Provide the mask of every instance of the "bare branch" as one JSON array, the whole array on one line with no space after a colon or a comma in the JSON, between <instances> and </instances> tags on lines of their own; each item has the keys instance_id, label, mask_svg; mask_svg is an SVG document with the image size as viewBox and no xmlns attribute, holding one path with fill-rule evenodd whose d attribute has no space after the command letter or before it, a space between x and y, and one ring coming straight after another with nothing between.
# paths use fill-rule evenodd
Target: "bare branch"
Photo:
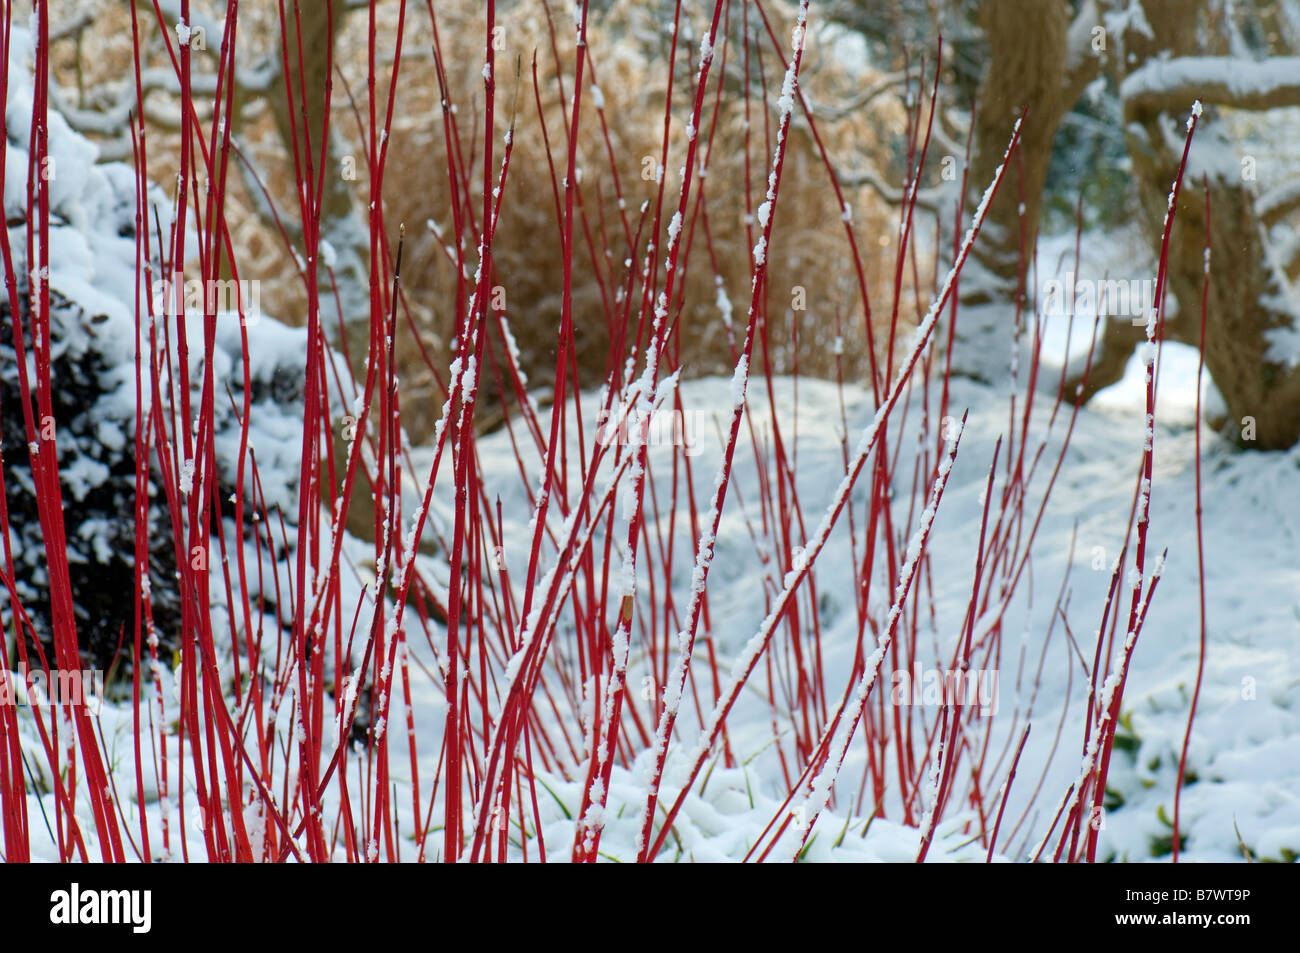
<instances>
[{"instance_id":1,"label":"bare branch","mask_svg":"<svg viewBox=\"0 0 1300 953\"><path fill-rule=\"evenodd\" d=\"M868 167L864 167L847 172L837 171L836 175L842 186L852 188L865 186L871 188L878 196L891 205L901 205L910 199L910 194L902 189L889 185L877 171ZM919 190L916 195L916 207L932 212L937 212L944 189L939 188L924 190Z\"/></svg>"},{"instance_id":2,"label":"bare branch","mask_svg":"<svg viewBox=\"0 0 1300 953\"><path fill-rule=\"evenodd\" d=\"M75 18L51 31L49 38L51 44L67 38L77 37L88 27L93 23L94 17L93 13L89 11L81 11Z\"/></svg>"},{"instance_id":3,"label":"bare branch","mask_svg":"<svg viewBox=\"0 0 1300 953\"><path fill-rule=\"evenodd\" d=\"M857 95L845 102L832 107L819 105L814 110L815 114L833 120L839 120L857 113L883 94L907 82L909 76L904 72L887 74Z\"/></svg>"},{"instance_id":4,"label":"bare branch","mask_svg":"<svg viewBox=\"0 0 1300 953\"><path fill-rule=\"evenodd\" d=\"M1260 63L1228 56L1185 56L1166 60L1151 60L1121 82L1120 94L1128 113L1152 113L1183 110L1195 99L1240 109L1261 110L1300 105L1300 57L1276 57Z\"/></svg>"},{"instance_id":5,"label":"bare branch","mask_svg":"<svg viewBox=\"0 0 1300 953\"><path fill-rule=\"evenodd\" d=\"M1256 203L1256 212L1267 226L1273 226L1290 214L1300 209L1300 180L1292 180L1260 196Z\"/></svg>"}]
</instances>

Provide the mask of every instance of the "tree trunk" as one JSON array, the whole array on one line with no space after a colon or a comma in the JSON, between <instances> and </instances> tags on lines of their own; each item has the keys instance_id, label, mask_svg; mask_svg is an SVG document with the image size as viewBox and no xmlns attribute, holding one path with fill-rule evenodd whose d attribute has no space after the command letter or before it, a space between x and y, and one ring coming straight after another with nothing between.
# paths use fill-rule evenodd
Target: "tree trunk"
<instances>
[{"instance_id":1,"label":"tree trunk","mask_svg":"<svg viewBox=\"0 0 1300 953\"><path fill-rule=\"evenodd\" d=\"M370 252L368 229L356 217L353 199L355 190L365 182L367 164L358 156L351 165L352 175L345 175L335 136L331 135L325 154L320 228L322 238L330 243L336 254L333 284L328 269L319 268L319 298L322 326L330 340L338 337L337 307L333 290L336 282L343 315L346 344L354 374L363 381L369 341L370 311L368 257ZM330 0L334 32L331 36L325 8L301 8L301 65L297 55L299 36L292 8L286 5L286 28L290 68L269 91L267 100L290 162L293 158L295 128L300 149L311 145L313 169L319 175L320 147L325 128L326 91L333 79L330 72L334 39L344 27L343 0ZM362 474L354 487L346 527L349 532L361 539L374 539L374 506L366 478ZM332 451L337 471L343 473L346 467L349 442L346 432L360 424L345 416L332 431Z\"/></svg>"},{"instance_id":2,"label":"tree trunk","mask_svg":"<svg viewBox=\"0 0 1300 953\"><path fill-rule=\"evenodd\" d=\"M290 72L281 75L266 97L287 155L292 162L295 124L299 143L304 149L310 136L313 169L318 175L326 91L333 79L330 68L333 40L344 27L345 16L342 0L329 0L335 36L331 36L324 3L301 7L301 68L297 54L299 38L292 6L286 6L286 25ZM369 297L369 232L355 217L354 196L364 183L366 164L362 157L343 157L337 149L338 140L332 133L325 155L325 174L320 223L322 238L328 241L336 253L334 269L354 370L359 371L368 339ZM320 269L320 297L323 326L332 340L337 335L336 306L328 271ZM291 82L293 114L290 114L290 95L285 81ZM346 176L342 161L351 158ZM303 110L307 116L304 130Z\"/></svg>"},{"instance_id":3,"label":"tree trunk","mask_svg":"<svg viewBox=\"0 0 1300 953\"><path fill-rule=\"evenodd\" d=\"M1035 243L1052 147L1061 120L1072 107L1096 64L1072 55L1069 12L1063 0L982 0L979 17L989 48L988 63L978 96L974 130L974 155L970 172L970 208L979 201L1003 157L1016 120L1023 115L1021 142L1009 171L989 209L980 237L960 283L958 316L952 360L955 373L990 382L1007 378L1013 337L1015 301L1025 294L1024 280Z\"/></svg>"},{"instance_id":4,"label":"tree trunk","mask_svg":"<svg viewBox=\"0 0 1300 953\"><path fill-rule=\"evenodd\" d=\"M1224 435L1242 445L1266 449L1285 449L1300 440L1300 333L1292 290L1266 248L1266 231L1257 210L1253 183L1241 174L1240 157L1215 120L1215 108L1207 103L1192 149L1170 241L1168 288L1179 303L1178 316L1167 328L1167 337L1193 344L1198 342L1204 274L1205 194L1202 184L1208 180L1211 227L1211 275L1204 361L1227 406L1229 418ZM1139 193L1155 238L1162 227L1170 188L1180 163L1184 113L1176 118L1134 102L1125 102L1125 121L1133 167L1139 178ZM1135 71L1152 58L1171 50L1175 57L1224 53L1226 45L1216 49L1214 26L1191 14L1181 0L1145 0L1144 9L1154 37L1131 29L1126 36L1121 69Z\"/></svg>"}]
</instances>

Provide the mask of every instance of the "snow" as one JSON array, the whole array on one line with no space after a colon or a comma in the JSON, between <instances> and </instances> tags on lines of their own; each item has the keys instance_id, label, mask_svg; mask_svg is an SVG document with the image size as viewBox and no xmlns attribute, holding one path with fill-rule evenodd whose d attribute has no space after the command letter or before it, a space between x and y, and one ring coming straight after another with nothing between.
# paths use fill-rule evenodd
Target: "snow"
<instances>
[{"instance_id":1,"label":"snow","mask_svg":"<svg viewBox=\"0 0 1300 953\"><path fill-rule=\"evenodd\" d=\"M667 232L669 241L669 249L673 248L677 243L682 229L682 216L680 211L676 211L669 224Z\"/></svg>"},{"instance_id":2,"label":"snow","mask_svg":"<svg viewBox=\"0 0 1300 953\"><path fill-rule=\"evenodd\" d=\"M889 607L861 674L850 684L860 629L849 570L860 558L844 522L832 519L839 503L862 510L864 490L845 473L844 426L866 454L882 428L869 388L805 379L774 379L775 408L746 394L750 358L741 356L732 375L690 380L645 376L617 396L640 412L678 397L689 412L742 414L728 506L712 533L723 445L711 428L701 428L693 489L702 502L699 539L693 539L686 492L673 492L674 447L650 442L645 465L606 458L596 484L626 522L639 511L632 488L643 478L656 506L640 505L650 539L660 533L673 557L673 595L686 617L707 596L711 622L691 645L684 622L671 623L677 656L664 685L635 633L614 638L614 672L636 691L646 677L677 725L587 789L582 771L538 772L549 793L536 806L548 845L568 845L581 825L602 831L601 854L621 861L636 857L650 762L666 754L660 804L675 800L693 765L713 758L708 777L686 796L660 861L724 861L745 857L786 799L779 766L794 714L739 683L791 607L806 615L807 578L817 582L828 683L844 714L829 738L831 755L812 781L774 855L816 861L911 861L931 835L930 861L982 861L968 817L952 806L935 820L940 758L931 757L919 826L903 826L897 791L887 792L880 818L854 798L866 755L854 742L856 719L888 670L887 648L923 565L934 590L935 617L918 622L937 662L949 657L970 600L969 573L988 475L989 449L1008 424L1006 387L953 381L952 408L970 410L958 453L937 465L924 510L912 515L905 486L893 495L903 584L871 594L872 605ZM1109 784L1124 803L1108 811L1098 856L1123 860L1151 860L1170 803L1198 656L1199 603L1194 516L1196 353L1167 342L1138 349L1124 378L1079 413L1059 482L1035 540L1032 569L1039 591L1070 581L1068 616L1075 633L1094 632L1134 496L1133 468L1145 446L1153 453L1153 477L1138 486L1157 559L1148 576L1128 574L1129 587L1162 579L1140 637L1118 630L1131 655L1100 686L1103 705L1126 678L1120 718L1133 749L1115 752ZM1203 434L1208 654L1188 767L1198 779L1183 791L1182 809L1188 861L1240 861L1236 830L1261 858L1300 851L1300 665L1293 647L1300 632L1300 519L1293 504L1300 486L1300 450L1242 454ZM134 191L129 168L96 164L95 148L51 116L51 151L61 166L50 193L58 215L70 224L52 229L50 285L108 320L103 342L114 387L99 407L98 440L118 450L130 442L134 398L134 242L118 235L119 198ZM1049 841L1051 813L1098 756L1096 746L1076 747L1088 687L1064 638L1050 639L1054 606L1022 589L1006 605L1001 626L1045 665L1032 699L1034 724L1009 801L1000 859L1026 860ZM536 523L547 504L539 460L520 461L510 433L479 438L475 448L487 498L502 501L504 563L526 566ZM233 387L273 381L301 365L306 333L268 318L248 331L246 354L237 315L219 314L211 372ZM302 432L293 397L264 403L250 436L270 507L293 513ZM789 477L808 510L810 533L794 532L787 567L779 561L779 529L740 518L759 504L772 431L778 423L793 461ZM438 686L416 682L410 699L381 693L376 735L411 719L425 778L435 774L446 702ZM533 675L532 654L546 639L565 652L574 635L560 605L546 611L538 598L500 672L505 688ZM723 710L694 712L692 691L702 682L705 639L733 705L726 722L734 767L721 760L709 737ZM1045 369L1076 361L1094 314L1043 315ZM132 826L140 814L189 830L174 790L165 795L147 770L140 801L122 804ZM542 534L599 552L606 531L559 509L559 496ZM589 391L565 404L568 460L579 460L579 405L589 452L603 395ZM613 587L633 597L653 590L647 570L623 552L626 524L615 527ZM1007 697L991 716L998 737L1020 738L1031 687L1006 678ZM547 548L537 591L572 592L583 563ZM143 731L154 742L165 739L180 687L167 666L153 667L160 717ZM131 708L108 703L100 714L107 745L130 746L135 732ZM610 695L594 678L580 690L586 738L610 713ZM10 142L5 211L23 209L27 155ZM266 579L234 597L252 600L292 583L290 552L277 554ZM75 498L103 484L102 464L82 458L63 470ZM16 135L30 124L30 86L14 81L5 126ZM227 478L239 444L228 411L216 418L218 463ZM19 741L36 771L44 764L29 708L19 710ZM413 640L402 648L420 668L444 665L438 641ZM409 777L394 776L401 832L413 830ZM452 387L472 393L481 371L470 356L452 367ZM289 694L269 714L286 740L299 730ZM1186 63L1174 61L1141 77L1153 87L1179 79ZM339 687L345 711L357 701L364 674L355 668ZM429 523L450 524L455 500L434 493ZM1148 369L1160 375L1155 417L1146 415L1144 383ZM344 533L338 540L349 560L374 560L373 552ZM416 512L424 486L402 481L402 513ZM1049 460L1064 436L1040 423L1030 439L1044 442ZM421 477L436 467L431 449L411 448L413 468ZM243 809L254 839L265 835L266 817L251 803ZM922 433L915 409L897 440L916 446ZM992 612L973 621L974 639L983 643L998 620ZM119 786L135 791L134 763L113 766ZM195 460L184 459L179 477L183 492L194 491ZM1300 361L1300 342L1277 334L1272 346ZM345 605L360 602L363 582L342 578ZM720 279L714 304L729 326L732 306ZM922 350L939 316L935 308L911 343ZM101 526L80 528L92 550L106 545ZM779 107L789 116L796 88L789 72ZM52 795L31 794L31 815L53 808ZM58 849L33 835L36 859L52 859ZM269 607L265 622L273 633L285 608ZM175 317L197 339L199 315ZM667 227L670 247L680 238L680 212ZM518 363L518 350L502 315L507 352ZM772 209L770 196L756 212L765 229ZM1057 722L1067 725L1059 752L1052 738ZM336 252L322 241L320 258L329 267ZM363 399L352 394L347 406L360 419ZM379 842L364 841L368 858L379 859ZM756 264L766 260L765 239L753 249ZM699 50L703 62L714 53L707 36ZM450 453L437 464L445 488ZM1262 82L1256 71L1232 82ZM1040 774L1042 798L1029 803Z\"/></svg>"},{"instance_id":3,"label":"snow","mask_svg":"<svg viewBox=\"0 0 1300 953\"><path fill-rule=\"evenodd\" d=\"M749 370L749 359L748 355L742 355L734 372L731 383L731 406L740 408L744 402Z\"/></svg>"},{"instance_id":4,"label":"snow","mask_svg":"<svg viewBox=\"0 0 1300 953\"><path fill-rule=\"evenodd\" d=\"M1294 88L1297 74L1300 70L1300 57L1272 57L1265 61L1253 61L1243 57L1221 56L1187 56L1169 59L1153 58L1125 77L1120 86L1120 99L1132 100L1153 94L1179 93L1184 90L1192 91L1209 86L1224 90L1234 104L1246 105ZM1193 94L1188 96L1188 107L1192 107ZM1198 106L1193 108L1194 115L1199 115L1199 99Z\"/></svg>"},{"instance_id":5,"label":"snow","mask_svg":"<svg viewBox=\"0 0 1300 953\"><path fill-rule=\"evenodd\" d=\"M701 68L711 62L714 50L711 34L706 33L701 40L699 55L700 59Z\"/></svg>"},{"instance_id":6,"label":"snow","mask_svg":"<svg viewBox=\"0 0 1300 953\"><path fill-rule=\"evenodd\" d=\"M1292 553L1300 542L1300 523L1285 501L1295 493L1300 452L1242 455L1210 440L1204 465L1206 550L1221 555L1208 566L1210 652L1189 759L1198 780L1182 796L1188 860L1241 860L1231 820L1257 850L1295 849L1285 832L1300 826L1300 804L1284 792L1300 780L1300 740L1300 706L1288 688L1300 674L1289 647L1296 635L1298 606L1286 595L1300 585ZM1192 453L1194 435L1182 421L1163 422L1158 409L1150 532L1154 550L1169 548L1168 563L1128 669L1123 714L1138 738L1135 754L1115 753L1110 785L1125 798L1124 808L1108 812L1098 855L1145 859L1162 826L1155 813L1169 801L1195 667L1196 595ZM1102 602L1110 571L1089 571L1094 543L1115 555L1133 493L1133 482L1114 478L1138 459L1147 426L1142 393L1117 389L1103 403L1080 412L1056 499L1045 515L1033 565L1036 577L1055 580L1071 568L1071 620L1077 634L1096 622L1088 610ZM749 849L785 795L764 779L773 761L769 706L742 694L727 722L730 741L746 768L714 767L704 795L689 794L674 827L680 837L661 859L734 860ZM966 434L930 531L938 593L939 633L957 631L969 596L970 524L977 519L989 461L978 452L1006 427L1006 402L996 389L961 381L953 384L953 406L971 408ZM1086 687L1078 674L1068 687L1069 648L1050 643L1021 776L1045 775L1037 820L1027 819L1006 846L1009 858L1030 856L1080 765L1061 752L1049 759L1053 728L1064 712L1073 731ZM723 673L745 663L746 645L767 615L753 593L766 572L746 527L728 518L703 549L713 564L708 596L715 627L710 634ZM819 410L839 400L834 384L801 379L797 409L790 380L774 381L784 431L798 428L799 490L805 500L828 500L843 476L837 421ZM833 850L828 842L845 823L859 828L866 820L834 789L806 859L914 860L921 832L877 819L865 839L849 837ZM604 803L602 854L626 860L637 853L646 757L629 772L615 765ZM675 799L702 734L677 685L686 668L679 658L661 697L682 712L665 769L660 802ZM490 493L500 492L507 514L520 499L511 444L504 436L479 443ZM716 378L678 383L684 407L726 407L735 400L731 380ZM1003 629L1025 633L1036 657L1052 606L1014 602ZM850 663L852 611L824 620L828 671ZM963 838L958 815L946 812L936 829L929 860L981 859L973 847L949 853ZM837 529L813 568L821 592L835 592L836 568L850 558L847 534ZM1165 344L1160 393L1176 408L1194 401L1191 378L1172 373L1171 345ZM554 803L541 806L547 842L569 843L574 825ZM722 444L705 433L697 473L697 494L708 492ZM846 386L844 395L851 428L874 416L869 392ZM1005 836L1012 831L1033 785L1012 785ZM995 722L1010 727L1019 691L1008 676ZM507 561L526 558L526 534L506 523ZM546 779L572 814L581 796L579 784ZM738 498L759 492L752 467L735 470ZM670 472L668 448L650 446L650 473ZM747 408L755 433L771 427L764 400ZM857 778L863 755L850 747L840 774ZM640 686L644 669L634 653L628 664L628 685ZM742 427L737 460L753 456L748 427ZM596 393L583 396L583 420L594 421ZM683 556L683 585L692 590L693 559ZM1254 701L1242 700L1243 677L1256 687ZM980 619L975 635L982 640L992 620ZM670 511L656 517L666 527Z\"/></svg>"}]
</instances>

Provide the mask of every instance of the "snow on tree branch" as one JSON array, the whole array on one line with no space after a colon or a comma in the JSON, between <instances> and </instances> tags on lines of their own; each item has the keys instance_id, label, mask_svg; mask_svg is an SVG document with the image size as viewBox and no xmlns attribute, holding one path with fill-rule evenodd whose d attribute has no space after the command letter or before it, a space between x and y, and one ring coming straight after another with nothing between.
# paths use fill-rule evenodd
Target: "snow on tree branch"
<instances>
[{"instance_id":1,"label":"snow on tree branch","mask_svg":"<svg viewBox=\"0 0 1300 953\"><path fill-rule=\"evenodd\" d=\"M1121 82L1120 93L1128 111L1147 112L1173 111L1186 108L1186 103L1197 98L1207 102L1242 109L1263 110L1300 105L1300 57L1279 57L1260 62L1225 56L1194 56L1150 61Z\"/></svg>"}]
</instances>

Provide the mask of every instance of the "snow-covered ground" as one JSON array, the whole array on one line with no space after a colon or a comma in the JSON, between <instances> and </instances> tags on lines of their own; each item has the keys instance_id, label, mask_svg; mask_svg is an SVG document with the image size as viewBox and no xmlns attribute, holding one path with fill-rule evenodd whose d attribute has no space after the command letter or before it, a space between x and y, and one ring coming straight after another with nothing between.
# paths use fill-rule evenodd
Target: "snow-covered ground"
<instances>
[{"instance_id":1,"label":"snow-covered ground","mask_svg":"<svg viewBox=\"0 0 1300 953\"><path fill-rule=\"evenodd\" d=\"M1300 844L1300 671L1293 648L1300 638L1300 523L1292 505L1300 486L1300 453L1239 453L1207 435L1203 466L1208 650L1200 706L1191 742L1182 810L1186 860L1243 860L1236 832L1257 856L1283 859ZM1194 432L1182 421L1157 425L1150 545L1170 555L1132 663L1124 699L1124 746L1113 759L1108 785L1123 805L1108 812L1098 856L1139 862L1167 852L1176 772L1197 663L1199 615L1194 509ZM1132 500L1142 441L1143 406L1123 382L1107 400L1082 412L1031 558L1034 602L1018 596L1006 617L1006 632L1016 632L1028 658L1037 660L1053 614L1055 594L1068 571L1070 626L1089 654ZM703 798L689 798L677 825L683 859L711 860L740 857L752 845L780 802L771 707L749 695L727 723L740 770L714 772ZM983 486L994 441L1007 425L1005 395L983 386L956 382L952 410L970 409L970 422L929 542L934 565L937 643L947 658L966 609ZM1087 680L1058 625L1046 657L1019 779L1012 789L1006 817L1019 818L1037 789L1038 800L1005 849L1015 859L1032 851L1078 769ZM755 500L759 488L744 427L733 496L719 536L709 595L722 670L756 630L766 610L754 593L765 584L754 542L734 500ZM811 524L843 474L836 386L801 379L796 407L791 381L778 381L783 432L798 454L798 486ZM851 751L841 776L850 780L836 810L822 819L808 859L913 859L918 832L877 819L865 837L840 837L863 766L863 753ZM856 638L847 532L838 527L816 565L827 672L847 672ZM510 442L501 433L478 444L489 495L503 499L507 565L525 564L528 514ZM601 852L624 861L635 855L636 812L644 796L644 779L616 769ZM580 786L556 784L546 842L569 844L575 810ZM730 403L730 380L684 382L683 404L707 412ZM710 486L721 446L715 435L700 428L692 461L699 494ZM1032 686L1004 671L996 716L1006 723L1025 708ZM869 396L855 387L844 390L851 442L873 413ZM665 788L680 776L691 733L682 717L685 739L672 746ZM651 447L651 472L663 479L670 450ZM767 427L765 403L750 410L758 434ZM957 815L940 831L962 845ZM659 523L669 523L665 490L659 490ZM690 554L683 548L677 562L685 587ZM952 853L954 859L983 855L970 847ZM585 419L595 418L594 395L587 395ZM428 699L430 717L439 714L441 699ZM897 495L900 520L908 503L905 491ZM635 654L628 684L640 681ZM1048 458L1065 429L1058 422ZM948 857L940 844L931 858Z\"/></svg>"},{"instance_id":2,"label":"snow-covered ground","mask_svg":"<svg viewBox=\"0 0 1300 953\"><path fill-rule=\"evenodd\" d=\"M1182 818L1186 861L1241 861L1237 833L1257 857L1289 860L1300 847L1300 670L1294 649L1300 638L1300 521L1293 504L1300 489L1300 453L1239 453L1210 438L1203 462L1208 650L1200 706L1191 743ZM1139 862L1167 852L1174 783L1197 661L1198 595L1194 512L1193 431L1183 425L1158 425L1151 525L1152 546L1170 551L1167 565L1133 659L1124 699L1125 744L1112 761L1109 786L1123 805L1108 812L1098 856ZM1070 628L1090 647L1131 502L1142 437L1141 408L1117 404L1083 410L1033 553L1034 603L1018 598L1005 619L1032 660L1038 657L1063 575L1068 571ZM687 799L665 859L708 861L740 858L752 845L783 797L772 760L773 712L756 694L747 694L727 724L739 768L713 770L702 795ZM1038 843L1059 800L1078 771L1086 679L1059 626L1048 650L1018 782L1011 788L1006 833L1040 787L1036 804L998 853L1019 860ZM967 599L981 494L993 441L1006 424L1004 396L980 385L954 384L953 409L971 408L969 428L932 531L937 641L946 651L956 637ZM741 519L724 519L709 591L716 645L725 665L755 631L765 610L754 594L763 583L753 540ZM798 481L806 507L818 505L843 475L836 387L802 379L796 410L790 381L777 382L788 440L797 425ZM909 860L915 857L918 832L896 822L896 808L867 829L853 802L864 755L852 749L841 776L849 780L835 807L821 818L808 860ZM857 628L847 592L848 534L837 529L817 565L827 672L839 690ZM504 432L479 443L488 492L502 497L508 565L524 564L527 515L513 452ZM601 852L610 859L632 860L645 781L638 771L615 770ZM581 785L550 777L539 806L547 845L571 844ZM412 685L423 772L435 772L445 707L440 687L420 678ZM123 789L134 790L130 710L107 707L103 714L105 734ZM941 825L931 860L982 859L983 851L960 832L963 816L955 813ZM712 379L682 384L685 406L716 409L729 401L730 380ZM1024 708L1030 687L1005 673L994 718L1008 721ZM692 462L701 491L711 479L720 446L715 436L701 432ZM682 717L683 739L672 745L664 791L675 795L694 722ZM738 498L753 499L757 489L750 447L737 451ZM845 402L851 433L870 419L870 396L846 387ZM669 449L653 446L651 470L668 460ZM54 845L34 836L36 854L53 858ZM640 684L635 650L628 684ZM765 412L755 409L754 427L762 433ZM397 805L410 804L399 777ZM391 722L404 722L399 698ZM661 492L659 520L669 519ZM192 847L202 839L191 826Z\"/></svg>"}]
</instances>

